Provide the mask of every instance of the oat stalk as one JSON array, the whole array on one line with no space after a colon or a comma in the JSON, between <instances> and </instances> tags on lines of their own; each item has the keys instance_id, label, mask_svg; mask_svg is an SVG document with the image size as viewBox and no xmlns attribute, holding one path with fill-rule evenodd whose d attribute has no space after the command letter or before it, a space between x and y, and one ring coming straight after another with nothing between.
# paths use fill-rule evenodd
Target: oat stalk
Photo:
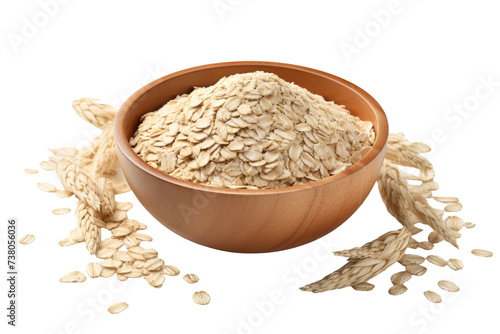
<instances>
[{"instance_id":1,"label":"oat stalk","mask_svg":"<svg viewBox=\"0 0 500 334\"><path fill-rule=\"evenodd\" d=\"M100 228L94 224L94 219L99 219L97 212L84 201L80 200L77 205L75 213L77 220L78 225L83 231L86 247L90 254L92 255L96 254L101 240L101 232Z\"/></svg>"},{"instance_id":2,"label":"oat stalk","mask_svg":"<svg viewBox=\"0 0 500 334\"><path fill-rule=\"evenodd\" d=\"M86 98L82 98L73 102L73 108L78 115L88 122L94 125L99 128L104 129L108 128L113 124L114 118L117 112L115 108L109 105L95 102L98 99Z\"/></svg>"},{"instance_id":3,"label":"oat stalk","mask_svg":"<svg viewBox=\"0 0 500 334\"><path fill-rule=\"evenodd\" d=\"M350 251L344 251L342 254L352 253L353 257L349 257L348 263L339 269L320 280L302 287L301 290L306 291L310 291L315 293L344 288L368 281L379 274L398 261L404 254L411 236L409 231L403 227L402 229L386 233L370 243L363 246L367 249L373 250L373 244L380 244L379 252L368 252L369 257L360 257L360 249L356 248Z\"/></svg>"}]
</instances>

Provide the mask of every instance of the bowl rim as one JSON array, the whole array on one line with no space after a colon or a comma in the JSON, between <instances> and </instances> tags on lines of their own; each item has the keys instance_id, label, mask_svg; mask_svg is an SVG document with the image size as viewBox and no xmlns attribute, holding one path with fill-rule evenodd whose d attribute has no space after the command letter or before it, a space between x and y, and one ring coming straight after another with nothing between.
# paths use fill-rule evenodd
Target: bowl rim
<instances>
[{"instance_id":1,"label":"bowl rim","mask_svg":"<svg viewBox=\"0 0 500 334\"><path fill-rule=\"evenodd\" d=\"M344 79L329 73L315 69L298 65L277 62L257 61L235 61L215 63L197 66L171 73L155 80L136 91L122 104L117 113L114 124L114 137L117 147L126 158L138 168L156 178L181 187L218 194L245 195L267 195L279 193L288 193L322 186L332 183L357 172L374 160L385 147L389 132L386 114L378 102L368 93L356 85ZM307 72L334 80L356 93L370 105L379 124L379 130L376 134L374 144L363 158L345 170L329 177L299 185L269 189L238 189L210 186L182 180L169 175L147 164L133 150L129 143L129 138L126 137L124 123L131 106L151 89L172 78L207 69L236 66L267 66L278 67Z\"/></svg>"}]
</instances>

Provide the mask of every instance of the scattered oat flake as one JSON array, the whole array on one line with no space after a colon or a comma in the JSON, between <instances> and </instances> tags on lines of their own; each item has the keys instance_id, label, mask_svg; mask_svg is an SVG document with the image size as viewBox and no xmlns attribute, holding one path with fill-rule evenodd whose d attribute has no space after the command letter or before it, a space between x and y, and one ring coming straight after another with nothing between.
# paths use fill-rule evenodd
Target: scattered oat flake
<instances>
[{"instance_id":1,"label":"scattered oat flake","mask_svg":"<svg viewBox=\"0 0 500 334\"><path fill-rule=\"evenodd\" d=\"M412 276L413 275L406 271L403 271L396 273L391 276L391 281L393 284L394 285L401 285L405 283L410 280Z\"/></svg>"},{"instance_id":2,"label":"scattered oat flake","mask_svg":"<svg viewBox=\"0 0 500 334\"><path fill-rule=\"evenodd\" d=\"M29 169L24 169L24 172L28 174L34 174L38 173L38 170L37 169L33 169L27 168Z\"/></svg>"},{"instance_id":3,"label":"scattered oat flake","mask_svg":"<svg viewBox=\"0 0 500 334\"><path fill-rule=\"evenodd\" d=\"M428 236L428 241L434 244L438 243L444 240L444 238L438 233L434 231L432 231Z\"/></svg>"},{"instance_id":4,"label":"scattered oat flake","mask_svg":"<svg viewBox=\"0 0 500 334\"><path fill-rule=\"evenodd\" d=\"M48 171L53 171L55 168L55 163L51 161L43 161L40 163L40 167L45 170Z\"/></svg>"},{"instance_id":5,"label":"scattered oat flake","mask_svg":"<svg viewBox=\"0 0 500 334\"><path fill-rule=\"evenodd\" d=\"M128 308L128 304L125 302L120 302L112 305L108 308L108 312L112 314L117 314L123 311Z\"/></svg>"},{"instance_id":6,"label":"scattered oat flake","mask_svg":"<svg viewBox=\"0 0 500 334\"><path fill-rule=\"evenodd\" d=\"M485 250L481 249L473 249L471 252L473 255L481 257L492 257L493 255L494 254L490 251Z\"/></svg>"},{"instance_id":7,"label":"scattered oat flake","mask_svg":"<svg viewBox=\"0 0 500 334\"><path fill-rule=\"evenodd\" d=\"M103 269L98 263L89 263L86 268L88 273L89 277L94 278L100 277L101 274Z\"/></svg>"},{"instance_id":8,"label":"scattered oat flake","mask_svg":"<svg viewBox=\"0 0 500 334\"><path fill-rule=\"evenodd\" d=\"M115 269L111 268L103 268L103 269L101 273L101 277L106 278L113 276L115 273Z\"/></svg>"},{"instance_id":9,"label":"scattered oat flake","mask_svg":"<svg viewBox=\"0 0 500 334\"><path fill-rule=\"evenodd\" d=\"M464 226L464 222L461 218L454 216L446 218L447 225L452 229L456 231L460 231L463 227Z\"/></svg>"},{"instance_id":10,"label":"scattered oat flake","mask_svg":"<svg viewBox=\"0 0 500 334\"><path fill-rule=\"evenodd\" d=\"M406 286L401 284L399 285L395 285L393 286L388 290L389 294L394 296L403 294L404 293L408 290Z\"/></svg>"},{"instance_id":11,"label":"scattered oat flake","mask_svg":"<svg viewBox=\"0 0 500 334\"><path fill-rule=\"evenodd\" d=\"M446 206L444 209L446 212L456 212L460 211L463 207L461 203L457 202L454 203L451 203L447 205Z\"/></svg>"},{"instance_id":12,"label":"scattered oat flake","mask_svg":"<svg viewBox=\"0 0 500 334\"><path fill-rule=\"evenodd\" d=\"M82 273L78 271L73 271L64 276L59 279L60 282L69 283L80 283L85 282L86 278L86 276Z\"/></svg>"},{"instance_id":13,"label":"scattered oat flake","mask_svg":"<svg viewBox=\"0 0 500 334\"><path fill-rule=\"evenodd\" d=\"M375 285L372 284L367 282L361 282L363 283L359 283L352 286L353 289L357 291L370 291L374 289Z\"/></svg>"},{"instance_id":14,"label":"scattered oat flake","mask_svg":"<svg viewBox=\"0 0 500 334\"><path fill-rule=\"evenodd\" d=\"M447 265L453 270L455 271L463 269L463 262L457 259L451 259L447 261Z\"/></svg>"},{"instance_id":15,"label":"scattered oat flake","mask_svg":"<svg viewBox=\"0 0 500 334\"><path fill-rule=\"evenodd\" d=\"M41 182L37 184L38 188L43 191L50 192L56 192L57 189L55 185L49 183Z\"/></svg>"},{"instance_id":16,"label":"scattered oat flake","mask_svg":"<svg viewBox=\"0 0 500 334\"><path fill-rule=\"evenodd\" d=\"M442 289L446 291L453 292L457 292L460 290L458 286L454 283L446 280L441 280L438 282L438 286Z\"/></svg>"},{"instance_id":17,"label":"scattered oat flake","mask_svg":"<svg viewBox=\"0 0 500 334\"><path fill-rule=\"evenodd\" d=\"M192 298L194 302L200 305L208 305L210 302L211 298L209 294L207 292L203 291L199 291L194 293Z\"/></svg>"},{"instance_id":18,"label":"scattered oat flake","mask_svg":"<svg viewBox=\"0 0 500 334\"><path fill-rule=\"evenodd\" d=\"M65 247L70 246L76 244L76 242L72 240L69 239L71 238L65 238L59 241L59 245L62 247Z\"/></svg>"},{"instance_id":19,"label":"scattered oat flake","mask_svg":"<svg viewBox=\"0 0 500 334\"><path fill-rule=\"evenodd\" d=\"M463 225L468 229L470 229L475 227L476 225L476 224L469 222L467 222Z\"/></svg>"},{"instance_id":20,"label":"scattered oat flake","mask_svg":"<svg viewBox=\"0 0 500 334\"><path fill-rule=\"evenodd\" d=\"M410 266L406 266L406 271L415 276L420 276L424 275L427 271L427 270L424 266L418 265L408 265Z\"/></svg>"},{"instance_id":21,"label":"scattered oat flake","mask_svg":"<svg viewBox=\"0 0 500 334\"><path fill-rule=\"evenodd\" d=\"M435 303L441 303L442 301L442 299L440 295L432 291L426 291L425 290L424 295L430 302Z\"/></svg>"},{"instance_id":22,"label":"scattered oat flake","mask_svg":"<svg viewBox=\"0 0 500 334\"><path fill-rule=\"evenodd\" d=\"M72 196L73 194L72 192L64 190L56 190L55 193L58 197L63 198L67 198Z\"/></svg>"},{"instance_id":23,"label":"scattered oat flake","mask_svg":"<svg viewBox=\"0 0 500 334\"><path fill-rule=\"evenodd\" d=\"M32 243L35 239L35 236L31 234L26 234L19 239L19 243L25 245Z\"/></svg>"},{"instance_id":24,"label":"scattered oat flake","mask_svg":"<svg viewBox=\"0 0 500 334\"><path fill-rule=\"evenodd\" d=\"M179 275L180 271L177 267L169 265L165 265L163 268L164 273L167 275L171 276L175 276Z\"/></svg>"},{"instance_id":25,"label":"scattered oat flake","mask_svg":"<svg viewBox=\"0 0 500 334\"><path fill-rule=\"evenodd\" d=\"M195 274L187 274L183 276L183 278L187 283L191 284L195 283L199 281L199 277Z\"/></svg>"},{"instance_id":26,"label":"scattered oat flake","mask_svg":"<svg viewBox=\"0 0 500 334\"><path fill-rule=\"evenodd\" d=\"M411 254L405 254L401 260L400 261L401 264L405 266L412 265L410 264L415 264L417 265L423 263L425 260L425 258L419 255Z\"/></svg>"},{"instance_id":27,"label":"scattered oat flake","mask_svg":"<svg viewBox=\"0 0 500 334\"><path fill-rule=\"evenodd\" d=\"M454 203L459 201L460 200L456 197L445 197L435 196L434 199L435 200L442 203Z\"/></svg>"},{"instance_id":28,"label":"scattered oat flake","mask_svg":"<svg viewBox=\"0 0 500 334\"><path fill-rule=\"evenodd\" d=\"M72 209L66 208L57 208L53 210L52 209L52 213L56 215L61 215L66 214L72 211L70 210Z\"/></svg>"},{"instance_id":29,"label":"scattered oat flake","mask_svg":"<svg viewBox=\"0 0 500 334\"><path fill-rule=\"evenodd\" d=\"M438 266L443 267L447 265L447 261L440 257L441 256L434 255L430 255L427 257L427 261L433 264Z\"/></svg>"}]
</instances>

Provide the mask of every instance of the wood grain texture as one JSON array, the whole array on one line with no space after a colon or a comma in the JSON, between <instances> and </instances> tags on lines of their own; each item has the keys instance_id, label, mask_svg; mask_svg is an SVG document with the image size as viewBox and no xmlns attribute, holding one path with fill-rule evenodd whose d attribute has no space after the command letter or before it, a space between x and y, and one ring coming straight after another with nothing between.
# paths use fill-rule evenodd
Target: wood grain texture
<instances>
[{"instance_id":1,"label":"wood grain texture","mask_svg":"<svg viewBox=\"0 0 500 334\"><path fill-rule=\"evenodd\" d=\"M387 119L380 105L367 93L350 82L321 71L294 65L265 62L232 62L200 66L171 74L154 81L133 94L120 108L115 121L115 138L117 145L119 162L129 185L143 206L161 223L176 233L199 244L222 250L238 252L266 252L282 250L302 245L323 236L338 227L350 217L364 201L375 183L384 159L388 132ZM357 164L338 174L321 180L302 185L280 189L269 189L263 190L218 188L182 181L159 171L148 165L131 149L128 140L137 128L140 117L145 113L156 110L178 95L190 92L194 86L210 86L224 76L258 70L272 72L284 79L299 85L336 103L344 105L355 115L374 124L376 135L374 147Z\"/></svg>"}]
</instances>

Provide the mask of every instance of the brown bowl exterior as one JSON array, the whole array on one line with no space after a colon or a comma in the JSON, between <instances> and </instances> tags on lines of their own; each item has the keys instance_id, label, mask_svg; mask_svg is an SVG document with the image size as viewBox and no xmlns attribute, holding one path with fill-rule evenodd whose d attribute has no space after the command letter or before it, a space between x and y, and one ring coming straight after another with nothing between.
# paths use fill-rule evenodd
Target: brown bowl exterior
<instances>
[{"instance_id":1,"label":"brown bowl exterior","mask_svg":"<svg viewBox=\"0 0 500 334\"><path fill-rule=\"evenodd\" d=\"M202 245L222 250L245 253L278 251L302 245L321 237L335 229L350 217L364 201L375 183L383 162L388 134L387 119L381 107L370 95L354 84L330 74L309 68L288 64L252 61L211 64L188 69L165 76L145 86L130 97L121 107L115 120L115 138L118 149L119 162L128 183L136 196L145 208L163 225L185 238ZM303 185L278 189L261 190L216 188L179 180L155 169L144 162L130 147L128 140L136 131L140 117L146 113L156 110L178 95L191 91L194 86L208 86L214 84L222 77L238 73L252 72L258 70L275 73L284 80L292 82L339 104L345 105L347 109L362 119L372 121L376 132L375 146L357 164L338 174L328 178Z\"/></svg>"}]
</instances>

